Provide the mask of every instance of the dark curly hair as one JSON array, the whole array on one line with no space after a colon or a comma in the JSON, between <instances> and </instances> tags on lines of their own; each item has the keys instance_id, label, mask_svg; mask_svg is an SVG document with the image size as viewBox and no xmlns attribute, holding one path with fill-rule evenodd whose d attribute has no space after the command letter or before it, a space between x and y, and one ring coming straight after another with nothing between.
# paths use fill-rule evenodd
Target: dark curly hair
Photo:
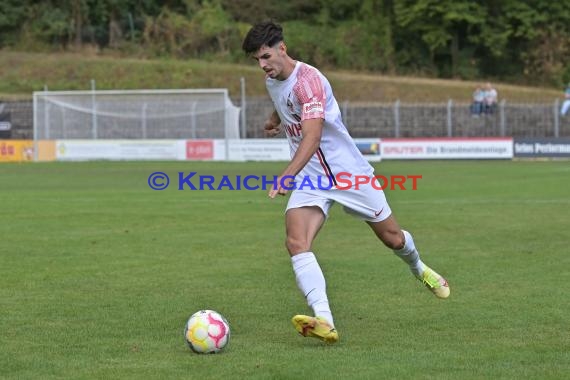
<instances>
[{"instance_id":1,"label":"dark curly hair","mask_svg":"<svg viewBox=\"0 0 570 380\"><path fill-rule=\"evenodd\" d=\"M250 29L245 38L242 45L243 51L248 55L252 54L259 50L263 46L271 47L279 42L283 41L283 30L281 26L271 21L265 21L256 24Z\"/></svg>"}]
</instances>

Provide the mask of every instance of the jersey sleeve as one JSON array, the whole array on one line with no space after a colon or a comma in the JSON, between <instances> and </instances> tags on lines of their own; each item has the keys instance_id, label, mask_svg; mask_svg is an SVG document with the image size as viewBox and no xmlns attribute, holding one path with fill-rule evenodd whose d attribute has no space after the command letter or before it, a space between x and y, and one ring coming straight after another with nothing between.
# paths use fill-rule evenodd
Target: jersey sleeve
<instances>
[{"instance_id":1,"label":"jersey sleeve","mask_svg":"<svg viewBox=\"0 0 570 380\"><path fill-rule=\"evenodd\" d=\"M301 105L301 121L311 119L325 118L325 112L326 96L323 82L316 69L304 65L299 71L297 75L297 82L294 87L294 92Z\"/></svg>"}]
</instances>

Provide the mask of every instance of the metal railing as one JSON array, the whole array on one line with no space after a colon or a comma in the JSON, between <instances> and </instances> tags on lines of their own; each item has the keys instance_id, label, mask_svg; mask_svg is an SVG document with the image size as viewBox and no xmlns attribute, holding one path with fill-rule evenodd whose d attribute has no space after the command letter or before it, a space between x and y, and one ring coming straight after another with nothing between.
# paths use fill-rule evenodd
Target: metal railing
<instances>
[{"instance_id":1,"label":"metal railing","mask_svg":"<svg viewBox=\"0 0 570 380\"><path fill-rule=\"evenodd\" d=\"M560 104L558 98L550 103L511 103L506 100L500 101L492 112L476 114L472 112L471 103L462 103L451 100L444 103L405 103L398 101L391 103L355 103L344 101L339 104L345 124L353 137L493 137L502 136L525 137L570 137L570 114L565 117L560 116ZM247 137L263 137L262 124L273 109L271 101L264 99L248 99L247 124Z\"/></svg>"},{"instance_id":2,"label":"metal railing","mask_svg":"<svg viewBox=\"0 0 570 380\"><path fill-rule=\"evenodd\" d=\"M345 123L353 137L464 137L498 137L502 136L523 137L570 137L570 113L563 118L560 114L560 101L556 99L548 103L512 103L507 100L501 100L493 113L476 115L471 113L471 103L450 101L441 103L405 103L398 101L390 103L360 103L344 101L339 104ZM4 101L0 100L0 104L4 104L4 112L11 113L12 131L12 139L33 139L33 101ZM273 109L271 101L267 99L248 98L245 115L241 120L245 123L242 136L253 138L263 137L263 123Z\"/></svg>"}]
</instances>

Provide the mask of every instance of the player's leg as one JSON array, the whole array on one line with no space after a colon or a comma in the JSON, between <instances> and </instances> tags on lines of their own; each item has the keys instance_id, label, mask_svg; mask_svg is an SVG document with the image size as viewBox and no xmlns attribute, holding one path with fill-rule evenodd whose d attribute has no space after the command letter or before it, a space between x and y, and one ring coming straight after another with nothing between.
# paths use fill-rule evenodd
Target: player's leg
<instances>
[{"instance_id":1,"label":"player's leg","mask_svg":"<svg viewBox=\"0 0 570 380\"><path fill-rule=\"evenodd\" d=\"M364 186L356 190L345 190L331 193L334 200L344 206L345 211L366 221L379 239L409 266L413 274L425 284L437 297L446 298L449 294L449 288L446 280L422 262L419 253L414 244L413 238L410 233L401 229L394 216L382 190L378 190L378 186Z\"/></svg>"},{"instance_id":2,"label":"player's leg","mask_svg":"<svg viewBox=\"0 0 570 380\"><path fill-rule=\"evenodd\" d=\"M313 241L324 223L325 216L322 210L317 206L305 206L301 207L288 209L286 213L286 247L291 257L310 251Z\"/></svg>"},{"instance_id":3,"label":"player's leg","mask_svg":"<svg viewBox=\"0 0 570 380\"><path fill-rule=\"evenodd\" d=\"M372 229L376 235L384 244L384 245L393 250L395 254L408 264L413 274L417 276L423 272L423 263L419 257L419 253L415 247L413 240L408 231L402 231L393 214L381 221L367 221L367 223Z\"/></svg>"},{"instance_id":4,"label":"player's leg","mask_svg":"<svg viewBox=\"0 0 570 380\"><path fill-rule=\"evenodd\" d=\"M389 217L381 221L366 221L379 239L409 266L413 274L419 279L439 298L448 298L450 291L447 281L440 275L422 262L418 251L411 235L408 231L402 230L396 221L394 216L390 215Z\"/></svg>"},{"instance_id":5,"label":"player's leg","mask_svg":"<svg viewBox=\"0 0 570 380\"><path fill-rule=\"evenodd\" d=\"M289 252L298 287L307 300L307 304L313 309L314 316L297 315L291 320L298 332L304 336L316 337L327 342L334 342L338 341L338 335L334 327L333 317L330 308L326 291L326 281L323 273L314 254L311 249L313 241L325 220L325 212L318 206L304 206L296 208L289 208L286 213L286 247Z\"/></svg>"}]
</instances>

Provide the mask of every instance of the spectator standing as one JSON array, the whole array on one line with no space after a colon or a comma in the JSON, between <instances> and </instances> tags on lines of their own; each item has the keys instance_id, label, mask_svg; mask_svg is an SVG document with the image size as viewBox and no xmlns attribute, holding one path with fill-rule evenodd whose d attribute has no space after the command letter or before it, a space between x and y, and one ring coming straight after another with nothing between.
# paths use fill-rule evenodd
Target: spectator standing
<instances>
[{"instance_id":1,"label":"spectator standing","mask_svg":"<svg viewBox=\"0 0 570 380\"><path fill-rule=\"evenodd\" d=\"M493 114L495 111L497 106L498 100L498 94L496 90L491 84L492 83L487 82L485 86L484 95L484 112L487 114Z\"/></svg>"},{"instance_id":2,"label":"spectator standing","mask_svg":"<svg viewBox=\"0 0 570 380\"><path fill-rule=\"evenodd\" d=\"M561 111L560 110L561 116L565 116L566 114L570 108L570 82L569 82L566 88L564 93L565 99L562 104Z\"/></svg>"},{"instance_id":3,"label":"spectator standing","mask_svg":"<svg viewBox=\"0 0 570 380\"><path fill-rule=\"evenodd\" d=\"M471 105L471 112L472 116L479 117L483 110L483 109L485 94L481 85L479 86L477 86L477 87L473 93L473 101Z\"/></svg>"}]
</instances>

